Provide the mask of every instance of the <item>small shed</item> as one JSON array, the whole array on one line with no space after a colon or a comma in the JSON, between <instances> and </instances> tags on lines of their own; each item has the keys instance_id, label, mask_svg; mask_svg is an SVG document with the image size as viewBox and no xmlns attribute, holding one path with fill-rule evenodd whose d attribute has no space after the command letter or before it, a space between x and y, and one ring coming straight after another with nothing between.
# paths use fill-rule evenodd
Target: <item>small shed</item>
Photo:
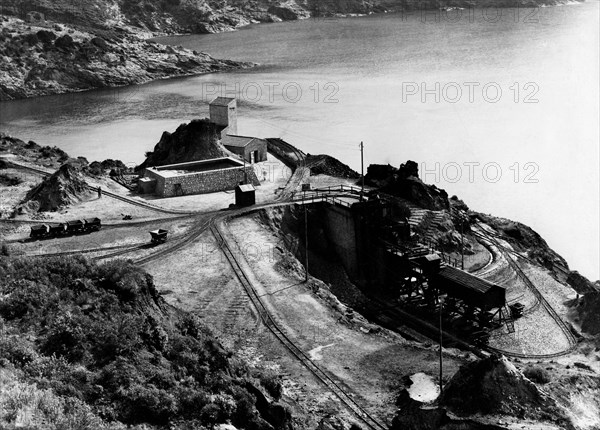
<instances>
[{"instance_id":1,"label":"small shed","mask_svg":"<svg viewBox=\"0 0 600 430\"><path fill-rule=\"evenodd\" d=\"M253 137L233 135L234 134L228 134L222 138L221 142L225 148L244 159L249 163L255 163L265 161L267 160L267 141L263 139Z\"/></svg>"},{"instance_id":2,"label":"small shed","mask_svg":"<svg viewBox=\"0 0 600 430\"><path fill-rule=\"evenodd\" d=\"M241 184L236 187L235 192L235 202L236 206L250 206L255 204L255 187L251 184Z\"/></svg>"}]
</instances>

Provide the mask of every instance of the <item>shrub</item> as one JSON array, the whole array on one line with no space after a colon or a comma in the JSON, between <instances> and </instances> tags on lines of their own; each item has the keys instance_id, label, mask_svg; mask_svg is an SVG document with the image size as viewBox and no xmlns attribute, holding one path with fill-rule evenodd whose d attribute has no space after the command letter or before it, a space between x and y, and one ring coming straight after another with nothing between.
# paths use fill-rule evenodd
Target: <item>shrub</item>
<instances>
[{"instance_id":1,"label":"shrub","mask_svg":"<svg viewBox=\"0 0 600 430\"><path fill-rule=\"evenodd\" d=\"M14 176L4 174L0 174L0 185L15 186L20 184L24 181L21 178Z\"/></svg>"},{"instance_id":2,"label":"shrub","mask_svg":"<svg viewBox=\"0 0 600 430\"><path fill-rule=\"evenodd\" d=\"M206 426L230 420L237 422L240 427L256 429L269 428L257 415L254 398L245 385L248 375L244 366L232 367L227 353L198 319L181 311L170 310L157 294L151 276L129 262L115 261L98 266L79 256L50 258L0 258L0 368L12 365L29 381L51 394L59 394L61 403L45 403L40 412L46 421L43 428L100 428L97 417L134 424L166 425L180 423ZM270 391L278 391L276 375L255 373L254 377L262 379ZM62 418L71 403L77 414L65 416L76 424L66 425ZM0 418L0 428L6 423Z\"/></svg>"},{"instance_id":3,"label":"shrub","mask_svg":"<svg viewBox=\"0 0 600 430\"><path fill-rule=\"evenodd\" d=\"M277 373L271 370L264 370L260 377L260 383L275 400L279 400L283 393L283 388L279 377Z\"/></svg>"},{"instance_id":4,"label":"shrub","mask_svg":"<svg viewBox=\"0 0 600 430\"><path fill-rule=\"evenodd\" d=\"M523 373L526 377L532 381L537 383L544 384L548 383L551 379L548 371L540 366L532 366L525 369Z\"/></svg>"}]
</instances>

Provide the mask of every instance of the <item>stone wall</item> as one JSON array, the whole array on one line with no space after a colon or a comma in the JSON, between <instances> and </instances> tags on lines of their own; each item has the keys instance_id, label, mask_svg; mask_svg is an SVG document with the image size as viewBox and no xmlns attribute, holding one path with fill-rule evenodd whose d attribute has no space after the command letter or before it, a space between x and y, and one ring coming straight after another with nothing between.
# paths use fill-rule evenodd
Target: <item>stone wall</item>
<instances>
[{"instance_id":1,"label":"stone wall","mask_svg":"<svg viewBox=\"0 0 600 430\"><path fill-rule=\"evenodd\" d=\"M160 197L172 197L177 195L177 189L176 184L180 184L184 195L209 193L229 190L233 190L244 178L243 168L229 168L204 172L191 173L170 177L164 177L147 169L147 176L157 179L156 190L156 195ZM249 182L256 186L261 185L252 166L247 166L246 170Z\"/></svg>"}]
</instances>

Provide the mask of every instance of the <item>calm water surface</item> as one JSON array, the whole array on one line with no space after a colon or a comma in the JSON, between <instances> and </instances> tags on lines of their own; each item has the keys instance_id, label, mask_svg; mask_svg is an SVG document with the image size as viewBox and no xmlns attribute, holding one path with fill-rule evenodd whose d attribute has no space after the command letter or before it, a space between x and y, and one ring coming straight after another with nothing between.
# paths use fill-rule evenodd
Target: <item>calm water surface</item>
<instances>
[{"instance_id":1,"label":"calm water surface","mask_svg":"<svg viewBox=\"0 0 600 430\"><path fill-rule=\"evenodd\" d=\"M153 148L163 130L174 130L180 123L208 115L207 101L218 95L239 97L239 134L284 138L310 153L330 153L356 169L360 169L359 141L365 141L365 163L389 163L397 166L408 159L420 161L422 178L464 199L471 208L524 222L534 228L574 267L593 279L599 279L599 262L598 45L598 2L570 6L500 11L460 11L443 15L395 14L335 20L315 20L251 26L232 33L164 38L163 42L208 52L217 57L251 61L261 64L250 70L156 82L136 87L0 103L0 128L18 137L61 147L71 154L95 159L118 158L135 164L142 161L144 152Z\"/></svg>"}]
</instances>

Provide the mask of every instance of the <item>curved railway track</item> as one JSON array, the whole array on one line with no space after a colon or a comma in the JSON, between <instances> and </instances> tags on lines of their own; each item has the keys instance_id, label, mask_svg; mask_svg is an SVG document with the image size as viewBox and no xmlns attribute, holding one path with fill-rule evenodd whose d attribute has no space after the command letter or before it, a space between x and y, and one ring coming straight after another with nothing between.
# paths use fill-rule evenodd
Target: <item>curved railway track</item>
<instances>
[{"instance_id":1,"label":"curved railway track","mask_svg":"<svg viewBox=\"0 0 600 430\"><path fill-rule=\"evenodd\" d=\"M501 353L505 355L517 358L531 359L535 358L540 359L549 359L566 355L572 352L577 345L577 340L567 325L548 302L543 295L531 281L514 260L509 252L492 235L488 235L483 228L479 236L484 238L494 244L504 257L512 269L516 272L518 276L526 285L563 333L569 343L569 347L563 351L549 354L527 354L519 353L488 347L490 351Z\"/></svg>"},{"instance_id":2,"label":"curved railway track","mask_svg":"<svg viewBox=\"0 0 600 430\"><path fill-rule=\"evenodd\" d=\"M488 250L492 256L492 261L494 261L495 255L499 253L505 258L509 267L516 276L524 283L528 290L531 290L530 284L533 285L528 278L524 279L521 277L519 272L515 271L505 255L507 253L524 258L527 262L533 263L532 261L509 249L497 242L493 242L484 234L472 231L472 234L478 238L486 242L486 243L481 242L486 248L489 246L494 246L499 251L495 252L490 248ZM534 299L534 303L530 306L523 310L522 315L527 315L533 313L540 307L541 303L539 296L532 292ZM511 304L516 302L524 296L522 295L517 298L506 304ZM486 245L487 242L491 245ZM498 283L501 285L504 283Z\"/></svg>"},{"instance_id":3,"label":"curved railway track","mask_svg":"<svg viewBox=\"0 0 600 430\"><path fill-rule=\"evenodd\" d=\"M305 178L307 172L306 157L304 153L294 146L278 138L272 138L268 140L273 144L276 144L279 148L283 148L288 154L293 154L295 159L294 161L295 167L293 173L288 182L280 194L275 199L275 201L283 201L292 198L296 189L297 189ZM311 173L309 169L307 173Z\"/></svg>"},{"instance_id":4,"label":"curved railway track","mask_svg":"<svg viewBox=\"0 0 600 430\"><path fill-rule=\"evenodd\" d=\"M241 284L264 324L267 328L295 358L299 361L324 385L358 418L371 429L382 430L388 428L377 420L357 402L353 398L339 383L334 380L303 351L286 333L276 321L269 311L246 272L236 257L236 255L219 227L219 223L226 219L231 219L236 215L229 215L216 219L210 224L210 228Z\"/></svg>"}]
</instances>

